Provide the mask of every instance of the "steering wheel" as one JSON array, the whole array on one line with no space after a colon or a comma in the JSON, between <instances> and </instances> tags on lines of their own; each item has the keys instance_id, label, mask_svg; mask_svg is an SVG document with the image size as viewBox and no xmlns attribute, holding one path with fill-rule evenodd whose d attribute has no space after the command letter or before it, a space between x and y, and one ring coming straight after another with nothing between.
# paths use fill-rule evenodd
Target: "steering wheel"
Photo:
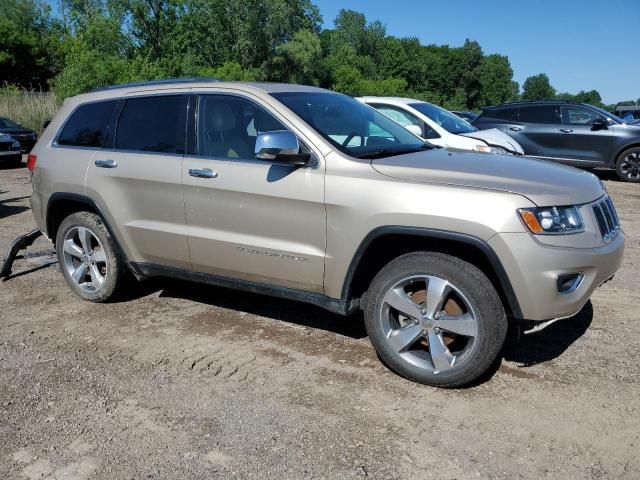
<instances>
[{"instance_id":1,"label":"steering wheel","mask_svg":"<svg viewBox=\"0 0 640 480\"><path fill-rule=\"evenodd\" d=\"M359 134L356 132L352 132L348 134L347 138L343 141L341 145L343 146L347 146L350 141L356 136Z\"/></svg>"}]
</instances>

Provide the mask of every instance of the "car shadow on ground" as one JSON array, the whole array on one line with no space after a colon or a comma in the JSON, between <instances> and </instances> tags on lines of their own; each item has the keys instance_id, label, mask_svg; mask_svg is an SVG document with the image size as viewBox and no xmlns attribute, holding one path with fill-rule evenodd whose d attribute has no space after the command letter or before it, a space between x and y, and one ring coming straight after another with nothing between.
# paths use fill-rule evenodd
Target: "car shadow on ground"
<instances>
[{"instance_id":1,"label":"car shadow on ground","mask_svg":"<svg viewBox=\"0 0 640 480\"><path fill-rule=\"evenodd\" d=\"M528 367L553 360L561 355L578 339L586 332L593 319L593 308L590 300L577 314L569 318L555 322L539 332L524 335L517 327L511 328L503 350L503 359L517 363L521 367Z\"/></svg>"},{"instance_id":2,"label":"car shadow on ground","mask_svg":"<svg viewBox=\"0 0 640 480\"><path fill-rule=\"evenodd\" d=\"M331 313L319 307L304 303L257 294L208 285L164 278L155 278L141 282L136 289L131 289L132 298L160 291L160 296L165 297L186 299L200 303L282 321L311 328L319 329L356 339L366 338L362 313L358 312L352 316L346 317Z\"/></svg>"},{"instance_id":3,"label":"car shadow on ground","mask_svg":"<svg viewBox=\"0 0 640 480\"><path fill-rule=\"evenodd\" d=\"M0 219L1 219L17 214L21 213L29 209L29 206L12 205L12 203L29 198L28 196L24 196L20 197L16 197L7 199L0 199ZM6 192L0 191L0 195Z\"/></svg>"}]
</instances>

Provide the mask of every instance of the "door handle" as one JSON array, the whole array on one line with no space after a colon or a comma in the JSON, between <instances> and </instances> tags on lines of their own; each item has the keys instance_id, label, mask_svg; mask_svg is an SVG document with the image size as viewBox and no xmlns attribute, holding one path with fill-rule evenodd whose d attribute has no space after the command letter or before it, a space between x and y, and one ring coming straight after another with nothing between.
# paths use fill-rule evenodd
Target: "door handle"
<instances>
[{"instance_id":1,"label":"door handle","mask_svg":"<svg viewBox=\"0 0 640 480\"><path fill-rule=\"evenodd\" d=\"M509 130L516 132L518 132L522 130L522 128L518 127L509 127Z\"/></svg>"},{"instance_id":2,"label":"door handle","mask_svg":"<svg viewBox=\"0 0 640 480\"><path fill-rule=\"evenodd\" d=\"M117 166L117 162L113 160L109 159L104 159L106 160L96 160L95 163L96 166L102 168L116 168Z\"/></svg>"},{"instance_id":3,"label":"door handle","mask_svg":"<svg viewBox=\"0 0 640 480\"><path fill-rule=\"evenodd\" d=\"M218 174L218 173L210 169L206 168L204 169L189 169L189 175L193 177L202 178L217 178Z\"/></svg>"},{"instance_id":4,"label":"door handle","mask_svg":"<svg viewBox=\"0 0 640 480\"><path fill-rule=\"evenodd\" d=\"M563 129L560 129L561 132L566 133L572 133L573 131L573 129L561 128Z\"/></svg>"}]
</instances>

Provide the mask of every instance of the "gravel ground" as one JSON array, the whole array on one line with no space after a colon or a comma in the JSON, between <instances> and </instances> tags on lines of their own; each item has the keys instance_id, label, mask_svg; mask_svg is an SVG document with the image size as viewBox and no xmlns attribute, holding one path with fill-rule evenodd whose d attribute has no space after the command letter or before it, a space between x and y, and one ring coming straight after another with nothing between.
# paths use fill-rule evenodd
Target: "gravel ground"
<instances>
[{"instance_id":1,"label":"gravel ground","mask_svg":"<svg viewBox=\"0 0 640 480\"><path fill-rule=\"evenodd\" d=\"M521 339L511 333L499 364L479 385L459 390L443 390L417 385L395 375L380 364L364 333L361 315L345 319L304 304L168 280L153 280L136 286L124 302L100 306L79 300L66 286L47 242L40 238L14 266L14 276L0 285L0 478L281 478L423 478L446 479L487 478L640 479L640 369L638 360L640 321L640 185L626 185L602 174L618 208L628 240L624 265L614 280L601 287L578 316ZM35 227L28 205L29 175L25 168L0 170L0 249L5 250L13 238Z\"/></svg>"}]
</instances>

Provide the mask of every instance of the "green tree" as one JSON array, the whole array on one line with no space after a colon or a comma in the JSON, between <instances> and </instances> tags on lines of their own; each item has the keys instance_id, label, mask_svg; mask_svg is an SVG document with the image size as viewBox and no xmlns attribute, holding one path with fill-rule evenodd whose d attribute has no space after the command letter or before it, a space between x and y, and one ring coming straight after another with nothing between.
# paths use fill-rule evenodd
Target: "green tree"
<instances>
[{"instance_id":1,"label":"green tree","mask_svg":"<svg viewBox=\"0 0 640 480\"><path fill-rule=\"evenodd\" d=\"M551 85L548 76L545 74L540 74L528 77L523 84L522 100L534 100L553 99L556 93L554 88Z\"/></svg>"},{"instance_id":2,"label":"green tree","mask_svg":"<svg viewBox=\"0 0 640 480\"><path fill-rule=\"evenodd\" d=\"M63 30L62 25L51 18L49 7L44 4L30 0L3 0L0 18L0 82L18 85L25 88L36 88L47 89L48 80L62 68L60 57Z\"/></svg>"},{"instance_id":3,"label":"green tree","mask_svg":"<svg viewBox=\"0 0 640 480\"><path fill-rule=\"evenodd\" d=\"M484 105L493 105L515 100L518 98L518 88L517 83L512 80L513 76L513 71L509 62L508 57L496 54L485 56L480 71L481 97L481 103Z\"/></svg>"},{"instance_id":4,"label":"green tree","mask_svg":"<svg viewBox=\"0 0 640 480\"><path fill-rule=\"evenodd\" d=\"M279 46L269 68L271 72L270 76L275 80L302 84L315 85L319 85L323 76L322 61L322 48L320 40L316 33L306 30L301 30L296 32L290 41Z\"/></svg>"}]
</instances>

